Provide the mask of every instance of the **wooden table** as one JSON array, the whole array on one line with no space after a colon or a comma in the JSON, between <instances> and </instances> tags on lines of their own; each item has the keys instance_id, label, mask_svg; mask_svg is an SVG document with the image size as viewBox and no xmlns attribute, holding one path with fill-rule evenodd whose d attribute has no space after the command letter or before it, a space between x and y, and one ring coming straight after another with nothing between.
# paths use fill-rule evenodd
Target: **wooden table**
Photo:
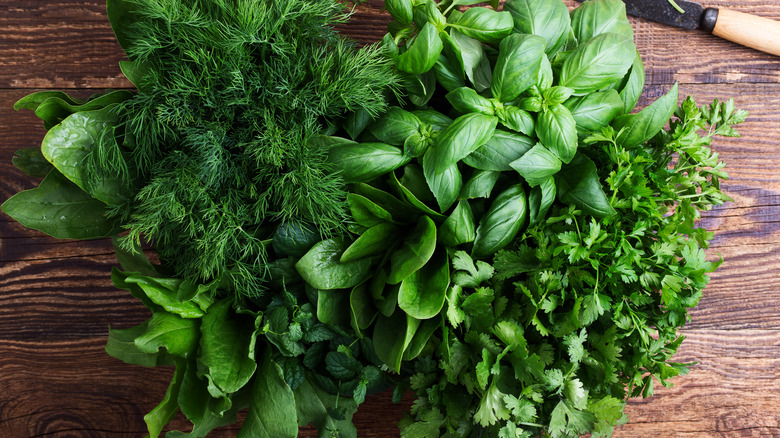
<instances>
[{"instance_id":1,"label":"wooden table","mask_svg":"<svg viewBox=\"0 0 780 438\"><path fill-rule=\"evenodd\" d=\"M714 148L721 153L731 177L724 188L735 201L704 215L705 226L717 233L710 254L721 253L725 260L683 332L687 337L676 359L698 362L689 375L675 379L674 389L657 389L654 398L631 401L627 410L632 422L618 430L616 437L780 436L780 285L780 101L780 58L747 49L700 32L687 32L633 19L637 44L647 69L647 84L641 106L664 93L677 80L681 95L693 94L701 104L717 97L735 99L737 107L749 110L752 116L741 128L742 139L717 140ZM145 433L143 417L163 397L172 369L148 369L127 365L103 353L108 327L123 328L138 324L148 317L146 309L126 292L113 288L108 275L115 259L108 241L58 241L24 228L3 214L0 219L0 437L136 437ZM83 97L97 89L130 87L117 66L123 55L112 35L101 0L4 0L0 5L0 200L38 183L10 165L15 149L37 145L45 132L31 112L16 113L10 108L20 97L39 89L64 89ZM393 405L385 394L368 400L355 419L361 437L398 437L396 423L407 407ZM381 38L388 18L381 10L381 1L373 0L361 7L344 31L364 43ZM712 0L709 6L727 6L780 21L780 3L768 0ZM215 431L214 436L235 436L237 426ZM178 418L173 426L186 429L184 418ZM309 427L300 436L317 436Z\"/></svg>"}]
</instances>

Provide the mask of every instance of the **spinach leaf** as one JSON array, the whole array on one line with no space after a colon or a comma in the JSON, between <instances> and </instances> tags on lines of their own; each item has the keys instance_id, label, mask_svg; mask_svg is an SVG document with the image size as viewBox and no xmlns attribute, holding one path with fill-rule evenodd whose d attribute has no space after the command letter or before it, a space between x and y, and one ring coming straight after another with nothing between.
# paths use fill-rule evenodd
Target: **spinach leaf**
<instances>
[{"instance_id":1,"label":"spinach leaf","mask_svg":"<svg viewBox=\"0 0 780 438\"><path fill-rule=\"evenodd\" d=\"M491 137L481 146L462 160L467 165L476 169L496 171L508 171L512 169L509 163L520 157L534 146L534 141L523 135L498 129L496 129Z\"/></svg>"},{"instance_id":2,"label":"spinach leaf","mask_svg":"<svg viewBox=\"0 0 780 438\"><path fill-rule=\"evenodd\" d=\"M435 317L440 311L444 305L445 295L450 283L449 268L449 260L445 248L439 248L425 265L401 282L398 297L398 306L410 316L417 319L427 319Z\"/></svg>"},{"instance_id":3,"label":"spinach leaf","mask_svg":"<svg viewBox=\"0 0 780 438\"><path fill-rule=\"evenodd\" d=\"M440 221L444 219L444 216L429 207L424 203L408 188L397 179L395 173L391 173L389 183L397 192L402 199L403 199L415 209L420 212L425 214L435 220ZM404 216L409 219L415 218L420 215L415 213ZM455 182L456 186L460 187L460 182L459 180ZM430 193L427 186L425 189ZM418 192L422 192L421 188Z\"/></svg>"},{"instance_id":4,"label":"spinach leaf","mask_svg":"<svg viewBox=\"0 0 780 438\"><path fill-rule=\"evenodd\" d=\"M345 182L351 183L358 182L368 182L407 163L409 159L400 148L384 143L363 143L345 142L330 147L328 154L328 160L340 173Z\"/></svg>"},{"instance_id":5,"label":"spinach leaf","mask_svg":"<svg viewBox=\"0 0 780 438\"><path fill-rule=\"evenodd\" d=\"M435 26L431 23L426 23L416 37L407 51L399 55L396 61L396 64L399 70L415 75L420 75L427 72L432 69L438 58L443 48L443 43Z\"/></svg>"},{"instance_id":6,"label":"spinach leaf","mask_svg":"<svg viewBox=\"0 0 780 438\"><path fill-rule=\"evenodd\" d=\"M632 65L636 48L631 38L624 35L612 33L606 33L597 36L577 47L565 61L561 70L559 84L574 89L577 95L587 94L605 87L621 79Z\"/></svg>"},{"instance_id":7,"label":"spinach leaf","mask_svg":"<svg viewBox=\"0 0 780 438\"><path fill-rule=\"evenodd\" d=\"M185 371L186 362L181 360L176 363L175 371L168 388L162 401L148 413L144 416L144 420L147 426L150 438L157 438L166 424L168 424L175 416L179 409L177 400Z\"/></svg>"},{"instance_id":8,"label":"spinach leaf","mask_svg":"<svg viewBox=\"0 0 780 438\"><path fill-rule=\"evenodd\" d=\"M561 104L557 104L548 108L539 115L536 128L536 132L542 144L552 151L564 164L570 162L576 153L578 145L578 140L575 120L569 110Z\"/></svg>"},{"instance_id":9,"label":"spinach leaf","mask_svg":"<svg viewBox=\"0 0 780 438\"><path fill-rule=\"evenodd\" d=\"M545 39L545 52L551 56L563 46L570 31L570 21L568 8L563 2L556 0L507 0L504 7L506 11L510 12L514 22L515 31L522 34L529 34L541 36Z\"/></svg>"},{"instance_id":10,"label":"spinach leaf","mask_svg":"<svg viewBox=\"0 0 780 438\"><path fill-rule=\"evenodd\" d=\"M616 214L601 186L596 167L592 160L582 154L579 154L555 176L558 198L561 202L574 205L585 213L600 218L607 217Z\"/></svg>"},{"instance_id":11,"label":"spinach leaf","mask_svg":"<svg viewBox=\"0 0 780 438\"><path fill-rule=\"evenodd\" d=\"M493 73L491 85L491 92L496 99L503 102L508 102L513 100L530 87L535 84L544 54L545 42L543 38L535 35L513 34L500 41L499 52Z\"/></svg>"},{"instance_id":12,"label":"spinach leaf","mask_svg":"<svg viewBox=\"0 0 780 438\"><path fill-rule=\"evenodd\" d=\"M372 298L365 283L352 288L349 299L350 315L350 322L353 329L358 336L363 336L364 331L371 326L379 312L372 303Z\"/></svg>"},{"instance_id":13,"label":"spinach leaf","mask_svg":"<svg viewBox=\"0 0 780 438\"><path fill-rule=\"evenodd\" d=\"M462 176L458 168L457 164L452 164L438 173L436 167L437 165L435 155L431 153L426 153L423 160L423 165L425 177L429 187L435 197L440 210L444 212L456 201L462 186Z\"/></svg>"},{"instance_id":14,"label":"spinach leaf","mask_svg":"<svg viewBox=\"0 0 780 438\"><path fill-rule=\"evenodd\" d=\"M118 233L121 229L118 220L108 217L108 207L102 202L95 199L67 179L54 168L37 188L23 191L14 195L1 205L3 211L26 227L40 231L59 239L94 239L106 237Z\"/></svg>"},{"instance_id":15,"label":"spinach leaf","mask_svg":"<svg viewBox=\"0 0 780 438\"><path fill-rule=\"evenodd\" d=\"M528 214L526 194L521 184L517 184L508 188L497 196L486 213L481 219L476 231L476 236L472 253L473 258L481 258L488 257L504 247L512 241L526 221Z\"/></svg>"},{"instance_id":16,"label":"spinach leaf","mask_svg":"<svg viewBox=\"0 0 780 438\"><path fill-rule=\"evenodd\" d=\"M358 194L350 193L347 197L347 201L349 205L352 217L358 225L365 227L372 227L379 224L393 222L393 218L390 212L374 202L367 198ZM386 194L391 199L392 195Z\"/></svg>"},{"instance_id":17,"label":"spinach leaf","mask_svg":"<svg viewBox=\"0 0 780 438\"><path fill-rule=\"evenodd\" d=\"M272 360L270 349L266 349L266 353L262 357L261 366L254 380L249 408L246 418L239 433L237 438L294 438L298 436L298 418L294 393L284 379L284 375L280 366Z\"/></svg>"},{"instance_id":18,"label":"spinach leaf","mask_svg":"<svg viewBox=\"0 0 780 438\"><path fill-rule=\"evenodd\" d=\"M390 256L390 270L386 281L390 284L395 284L399 283L410 276L416 271L425 265L432 256L434 252L436 244L436 227L433 221L427 216L422 216L415 227L411 232L403 241L400 247Z\"/></svg>"},{"instance_id":19,"label":"spinach leaf","mask_svg":"<svg viewBox=\"0 0 780 438\"><path fill-rule=\"evenodd\" d=\"M372 339L377 356L392 370L400 372L401 365L404 352L410 344L420 324L420 320L413 318L397 308L391 316L379 316L375 324Z\"/></svg>"},{"instance_id":20,"label":"spinach leaf","mask_svg":"<svg viewBox=\"0 0 780 438\"><path fill-rule=\"evenodd\" d=\"M449 217L443 222L438 231L438 236L439 242L448 247L454 247L466 243L472 242L475 237L475 220L469 203L465 199L459 201L457 205Z\"/></svg>"},{"instance_id":21,"label":"spinach leaf","mask_svg":"<svg viewBox=\"0 0 780 438\"><path fill-rule=\"evenodd\" d=\"M329 290L334 289L345 289L353 287L362 282L371 275L370 266L372 262L370 258L363 258L342 263L340 259L345 250L349 247L349 243L341 238L331 238L318 243L297 262L295 266L297 270L307 283L317 289Z\"/></svg>"},{"instance_id":22,"label":"spinach leaf","mask_svg":"<svg viewBox=\"0 0 780 438\"><path fill-rule=\"evenodd\" d=\"M154 367L160 365L173 365L172 358L164 351L156 351L152 353L141 351L135 343L135 339L147 332L150 319L137 326L125 329L109 329L109 334L105 349L106 353L115 358L129 364L147 367Z\"/></svg>"},{"instance_id":23,"label":"spinach leaf","mask_svg":"<svg viewBox=\"0 0 780 438\"><path fill-rule=\"evenodd\" d=\"M594 37L606 33L614 33L624 35L633 39L634 34L633 29L626 16L625 3L620 0L600 0L596 1L587 1L582 4L571 12L571 25L577 40L582 43L589 41Z\"/></svg>"},{"instance_id":24,"label":"spinach leaf","mask_svg":"<svg viewBox=\"0 0 780 438\"><path fill-rule=\"evenodd\" d=\"M24 148L17 150L12 158L13 165L31 177L43 178L50 172L53 167L43 156L39 147L32 147L30 148Z\"/></svg>"},{"instance_id":25,"label":"spinach leaf","mask_svg":"<svg viewBox=\"0 0 780 438\"><path fill-rule=\"evenodd\" d=\"M142 353L152 354L158 353L162 347L169 353L186 359L197 350L200 333L199 332L199 319L186 319L174 314L166 312L155 312L146 325L146 330L134 339L134 344Z\"/></svg>"},{"instance_id":26,"label":"spinach leaf","mask_svg":"<svg viewBox=\"0 0 780 438\"><path fill-rule=\"evenodd\" d=\"M205 314L204 310L195 302L190 300L181 300L179 297L179 290L185 284L182 280L171 278L163 278L151 277L140 275L130 275L123 280L127 283L139 286L148 299L166 310L183 318L200 318Z\"/></svg>"},{"instance_id":27,"label":"spinach leaf","mask_svg":"<svg viewBox=\"0 0 780 438\"><path fill-rule=\"evenodd\" d=\"M317 290L316 315L318 320L323 323L334 326L348 327L350 320L350 315L343 310L349 308L349 303L350 295L348 291L341 289L339 290Z\"/></svg>"},{"instance_id":28,"label":"spinach leaf","mask_svg":"<svg viewBox=\"0 0 780 438\"><path fill-rule=\"evenodd\" d=\"M340 263L345 263L365 257L380 254L388 250L396 239L399 231L398 227L389 223L381 223L371 227L361 234L344 252L340 258Z\"/></svg>"},{"instance_id":29,"label":"spinach leaf","mask_svg":"<svg viewBox=\"0 0 780 438\"><path fill-rule=\"evenodd\" d=\"M677 107L678 89L677 83L675 83L671 90L666 94L636 114L631 114L620 116L613 121L612 125L617 133L616 143L626 148L632 148L646 142L658 133L668 121Z\"/></svg>"},{"instance_id":30,"label":"spinach leaf","mask_svg":"<svg viewBox=\"0 0 780 438\"><path fill-rule=\"evenodd\" d=\"M520 158L510 163L510 164L526 181L530 187L535 187L546 181L561 169L561 160L554 154L538 142L535 146Z\"/></svg>"}]
</instances>

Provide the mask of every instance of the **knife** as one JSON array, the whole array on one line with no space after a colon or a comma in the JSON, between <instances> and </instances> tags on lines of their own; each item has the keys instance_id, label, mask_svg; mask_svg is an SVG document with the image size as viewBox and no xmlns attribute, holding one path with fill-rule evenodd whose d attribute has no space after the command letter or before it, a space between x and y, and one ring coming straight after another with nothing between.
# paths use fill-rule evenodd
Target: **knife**
<instances>
[{"instance_id":1,"label":"knife","mask_svg":"<svg viewBox=\"0 0 780 438\"><path fill-rule=\"evenodd\" d=\"M691 30L700 29L730 41L768 53L780 56L780 22L763 17L735 11L724 8L704 8L701 4L684 0L623 0L628 14L660 23ZM681 12L674 7L673 2L685 12Z\"/></svg>"}]
</instances>

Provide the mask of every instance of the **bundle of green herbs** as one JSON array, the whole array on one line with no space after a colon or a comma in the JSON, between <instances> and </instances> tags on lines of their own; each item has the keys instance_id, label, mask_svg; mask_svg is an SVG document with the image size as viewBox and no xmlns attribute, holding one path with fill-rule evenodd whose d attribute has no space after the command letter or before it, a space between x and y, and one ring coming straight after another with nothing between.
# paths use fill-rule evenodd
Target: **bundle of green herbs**
<instances>
[{"instance_id":1,"label":"bundle of green herbs","mask_svg":"<svg viewBox=\"0 0 780 438\"><path fill-rule=\"evenodd\" d=\"M40 92L22 99L16 107L33 109L49 130L41 147L19 151L13 162L32 176L45 177L38 188L19 193L2 205L4 211L25 225L59 238L87 239L114 236L121 269L112 271L112 281L144 302L153 316L139 327L111 331L106 351L126 362L145 366L176 365L176 371L162 403L145 417L153 438L180 409L195 424L191 433L169 432L166 436L205 436L214 428L235 421L237 410L249 408L240 436L296 437L299 425L314 424L323 436L357 437L350 418L369 393L395 386L394 399L410 389L418 398L400 427L402 437L550 437L607 436L627 419L622 412L628 397L652 395L655 380L666 386L688 367L671 359L684 338L678 333L718 264L704 257L712 234L697 225L700 213L729 199L720 191L724 165L709 147L714 136L737 136L734 126L747 116L728 101L699 106L689 96L678 106L677 86L640 111L633 112L644 87L644 71L621 0L590 0L571 11L559 0L509 0L476 7L477 1L387 0L391 29L379 45L357 50L331 28L348 17L336 0L108 0L109 19L128 58L121 69L139 90L105 92L82 102L57 92ZM140 249L143 239L150 242L160 262L152 265Z\"/></svg>"}]
</instances>

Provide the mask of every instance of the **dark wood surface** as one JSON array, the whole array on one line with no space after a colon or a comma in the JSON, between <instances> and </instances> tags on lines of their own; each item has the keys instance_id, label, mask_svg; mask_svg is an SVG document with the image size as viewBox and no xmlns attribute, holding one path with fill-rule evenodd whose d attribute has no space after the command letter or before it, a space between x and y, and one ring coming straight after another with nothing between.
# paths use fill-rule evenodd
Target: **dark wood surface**
<instances>
[{"instance_id":1,"label":"dark wood surface","mask_svg":"<svg viewBox=\"0 0 780 438\"><path fill-rule=\"evenodd\" d=\"M751 111L750 119L741 127L742 139L719 139L714 147L726 162L731 179L723 186L734 201L703 215L705 225L717 233L709 254L720 254L727 260L714 276L684 333L687 337L676 359L698 362L689 375L675 379L673 389L658 388L653 398L631 401L627 411L632 421L618 430L615 437L780 437L780 179L780 59L698 32L686 32L643 21L633 20L639 52L645 61L648 84L641 104L646 104L679 81L681 95L694 95L699 102L734 97L738 107ZM115 258L108 242L57 241L22 227L0 214L0 438L51 437L141 437L145 431L142 417L161 400L172 371L164 368L149 369L127 365L106 355L103 350L108 327L125 328L146 320L148 312L126 292L113 289L108 275ZM44 130L30 112L15 113L10 107L18 98L39 89L65 89L85 97L95 89L130 87L116 65L123 57L106 20L103 3L98 0L2 0L0 7L0 201L37 183L10 165L14 150L39 144ZM408 405L392 405L387 394L369 398L355 418L360 437L398 437L396 423ZM372 0L360 8L344 31L364 44L380 39L388 17L381 12L381 1ZM768 0L711 1L707 6L723 6L780 20L780 3ZM237 425L213 433L218 437L235 436ZM306 428L300 436L316 437L314 429ZM178 418L173 427L187 428L183 418Z\"/></svg>"}]
</instances>

